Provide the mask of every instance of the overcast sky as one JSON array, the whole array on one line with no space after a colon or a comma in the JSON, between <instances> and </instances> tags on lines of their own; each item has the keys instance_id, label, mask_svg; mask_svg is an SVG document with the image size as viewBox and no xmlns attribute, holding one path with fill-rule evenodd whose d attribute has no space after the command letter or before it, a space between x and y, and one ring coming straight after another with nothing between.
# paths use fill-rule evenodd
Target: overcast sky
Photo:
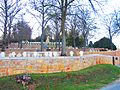
<instances>
[{"instance_id":1,"label":"overcast sky","mask_svg":"<svg viewBox=\"0 0 120 90\"><path fill-rule=\"evenodd\" d=\"M116 10L120 10L120 0L108 0L109 2L107 7L106 8L105 12L109 11L107 12L109 13L113 12L114 8ZM113 37L113 42L119 49L120 47L120 35L116 37Z\"/></svg>"},{"instance_id":2,"label":"overcast sky","mask_svg":"<svg viewBox=\"0 0 120 90\"><path fill-rule=\"evenodd\" d=\"M108 37L108 32L107 31L100 20L101 19L103 19L103 16L111 13L115 10L120 10L120 2L119 4L120 0L108 0L108 2L103 6L102 7L102 11L99 12L100 15L96 17L99 19L97 19L98 21L98 27L101 29L97 31L99 32L97 34L96 32L95 38L94 36L91 40L94 42L97 41L102 38L104 37ZM115 37L117 36L113 37L113 42L119 49L120 47L120 34L119 36Z\"/></svg>"},{"instance_id":3,"label":"overcast sky","mask_svg":"<svg viewBox=\"0 0 120 90\"><path fill-rule=\"evenodd\" d=\"M113 12L113 10L117 10L120 9L120 2L119 4L120 0L108 0L108 2L102 6L102 10L101 10L97 13L99 13L99 16L97 16L98 28L100 28L100 29L91 40L94 42L99 40L100 39L104 37L108 37L108 34L106 33L108 33L104 26L102 26L102 22L99 20L103 18L101 17L105 14L108 14ZM34 26L32 37L32 38L36 38L35 37L40 35L41 33L39 28L38 30L39 23L38 25L37 21L32 18L30 18L32 17L28 14L24 16L24 18L27 22L31 22L29 23L32 28ZM113 42L116 46L120 48L120 36L116 36L118 37L113 37ZM99 5L95 6L95 8L100 8L97 6ZM24 0L26 1L28 0Z\"/></svg>"},{"instance_id":4,"label":"overcast sky","mask_svg":"<svg viewBox=\"0 0 120 90\"><path fill-rule=\"evenodd\" d=\"M108 0L108 2L103 6L102 7L102 11L98 12L99 14L99 18L97 15L97 21L98 23L99 21L98 26L101 30L99 30L99 32L95 34L95 36L91 39L93 42L97 41L101 38L106 37L104 36L109 37L105 34L108 33L105 31L107 31L102 25L100 21L100 19L101 19L103 14L107 14L112 13L115 8L116 10L120 9L120 0ZM24 20L30 23L28 24L35 29L33 29L32 38L34 38L38 36L40 36L41 32L40 33L40 29L38 29L39 23L38 25L37 21L33 18L32 17L30 14L26 14L25 16L24 14ZM113 41L116 46L120 48L120 35L118 36L113 38ZM29 0L24 0L22 1L26 2ZM95 6L95 8L98 8L98 6ZM30 9L29 6L28 9Z\"/></svg>"}]
</instances>

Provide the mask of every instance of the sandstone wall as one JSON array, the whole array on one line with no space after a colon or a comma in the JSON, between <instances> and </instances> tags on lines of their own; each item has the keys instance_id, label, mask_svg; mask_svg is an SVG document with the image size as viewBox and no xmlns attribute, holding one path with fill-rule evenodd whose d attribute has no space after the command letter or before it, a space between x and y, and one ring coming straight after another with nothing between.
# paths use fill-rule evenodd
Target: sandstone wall
<instances>
[{"instance_id":1,"label":"sandstone wall","mask_svg":"<svg viewBox=\"0 0 120 90\"><path fill-rule=\"evenodd\" d=\"M87 56L79 57L81 56L71 57L49 57L33 58L27 58L29 59L25 58L18 59L12 58L7 58L3 60L1 58L0 63L0 77L5 76L18 74L25 73L45 73L62 72L75 71L86 68L87 67L92 66L98 64L113 64L113 61L112 56L108 56L100 55L98 56L94 55L90 56L92 55L85 55ZM116 61L115 59L115 64L120 64L119 59L117 59Z\"/></svg>"}]
</instances>

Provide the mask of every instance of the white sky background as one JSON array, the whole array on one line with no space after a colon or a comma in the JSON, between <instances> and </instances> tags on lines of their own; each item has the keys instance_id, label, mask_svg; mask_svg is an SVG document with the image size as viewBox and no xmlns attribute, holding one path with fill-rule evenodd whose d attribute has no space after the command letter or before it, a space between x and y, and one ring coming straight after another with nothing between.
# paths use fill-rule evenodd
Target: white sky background
<instances>
[{"instance_id":1,"label":"white sky background","mask_svg":"<svg viewBox=\"0 0 120 90\"><path fill-rule=\"evenodd\" d=\"M105 9L105 12L110 13L115 9L116 10L120 10L120 0L110 0L112 1L108 0L110 1L108 5ZM113 37L113 42L119 49L120 47L120 34L119 36L115 37L117 36Z\"/></svg>"},{"instance_id":2,"label":"white sky background","mask_svg":"<svg viewBox=\"0 0 120 90\"><path fill-rule=\"evenodd\" d=\"M115 10L120 9L120 2L119 4L120 0L108 0L108 2L103 6L102 7L102 11L98 12L100 14L98 15L102 15L101 16L97 16L98 28L100 28L100 29L91 40L94 42L99 40L100 39L104 37L108 37L108 34L106 33L108 33L104 26L103 27L101 22L100 21L101 17L102 19L103 14L108 14L113 12L113 10ZM35 19L30 17L33 17L29 14L28 14L24 16L24 18L27 22L31 22L29 24L32 28L34 25L33 31L32 38L34 38L40 35L41 34L40 30L41 32L40 27L38 30L39 25ZM119 49L120 47L120 35L116 37L113 37L113 42ZM98 8L98 6L95 6L95 8ZM84 2L86 0L82 1ZM28 0L24 0L26 1Z\"/></svg>"},{"instance_id":3,"label":"white sky background","mask_svg":"<svg viewBox=\"0 0 120 90\"><path fill-rule=\"evenodd\" d=\"M102 16L107 15L108 15L108 14L113 12L113 10L120 10L120 0L108 0L108 2L103 6L102 7L102 11L98 12L100 15L101 16L97 16L98 21L97 19L98 24L98 28L101 28L97 31L99 32L95 35L96 36L92 38L91 41L95 42L96 41L97 41L102 38L104 37L108 37L108 32L105 27L106 26L103 26L102 22L99 20L102 19ZM113 43L118 47L116 48L120 48L120 35L118 36L113 37Z\"/></svg>"},{"instance_id":4,"label":"white sky background","mask_svg":"<svg viewBox=\"0 0 120 90\"><path fill-rule=\"evenodd\" d=\"M119 9L120 11L120 0L108 0L108 2L103 6L102 7L103 12L99 11L101 12L97 12L101 15L101 17L95 16L97 17L98 27L99 29L100 27L100 29L91 40L92 41L94 42L99 40L100 39L104 37L109 37L106 35L107 31L106 33L107 30L103 27L101 21L100 23L100 19L101 19L103 14L107 14L112 13L113 10L115 9L115 10ZM28 22L29 25L31 25L29 26L33 28L32 37L33 38L34 38L41 35L41 29L39 28L38 30L39 25L35 19L34 20L33 16L28 13L26 13L23 17L26 22ZM120 35L118 36L113 38L113 42L119 49L120 47ZM28 7L26 8L30 9L33 13L35 11L33 10L32 10ZM28 1L29 0L23 0L24 3ZM98 8L98 6L95 6L95 8ZM83 2L85 1L87 0L83 0Z\"/></svg>"},{"instance_id":5,"label":"white sky background","mask_svg":"<svg viewBox=\"0 0 120 90\"><path fill-rule=\"evenodd\" d=\"M108 2L103 6L102 7L102 11L98 12L100 16L97 16L98 28L100 28L100 29L91 40L94 42L99 40L100 39L104 37L108 37L108 34L106 33L108 33L104 26L103 27L101 22L100 21L101 17L102 19L103 14L108 14L113 12L113 10L117 10L120 9L120 0L108 0ZM27 14L24 16L24 20L30 23L28 24L32 27L33 27L32 39L33 38L34 38L40 35L41 35L41 31L39 27L38 29L39 25L35 19L31 17L34 17L29 14ZM113 42L119 49L120 47L120 35L116 37L113 37ZM98 6L95 6L95 8L98 8ZM23 0L26 1L28 0ZM82 1L84 2L85 0Z\"/></svg>"}]
</instances>

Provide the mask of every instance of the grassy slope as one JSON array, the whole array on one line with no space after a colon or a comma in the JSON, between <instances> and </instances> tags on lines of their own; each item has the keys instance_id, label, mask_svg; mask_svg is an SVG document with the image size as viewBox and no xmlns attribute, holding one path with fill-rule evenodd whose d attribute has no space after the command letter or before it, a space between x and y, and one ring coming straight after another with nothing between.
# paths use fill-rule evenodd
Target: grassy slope
<instances>
[{"instance_id":1,"label":"grassy slope","mask_svg":"<svg viewBox=\"0 0 120 90\"><path fill-rule=\"evenodd\" d=\"M120 70L120 68L117 67L112 65L95 65L97 66L93 66L79 71L66 73L64 72L60 73L44 74L31 74L32 78L33 78L34 82L36 85L36 90L95 90L95 89L105 85L113 81L118 78L119 78ZM12 77L8 77L0 78L0 90L24 90L22 86L23 85L17 84L16 83L13 77L14 77L13 75Z\"/></svg>"}]
</instances>

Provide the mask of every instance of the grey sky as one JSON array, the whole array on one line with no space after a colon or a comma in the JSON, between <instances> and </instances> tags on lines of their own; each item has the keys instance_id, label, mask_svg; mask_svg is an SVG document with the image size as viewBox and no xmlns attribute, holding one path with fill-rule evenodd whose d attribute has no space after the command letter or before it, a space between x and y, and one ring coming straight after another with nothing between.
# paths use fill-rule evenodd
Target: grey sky
<instances>
[{"instance_id":1,"label":"grey sky","mask_svg":"<svg viewBox=\"0 0 120 90\"><path fill-rule=\"evenodd\" d=\"M95 17L97 17L98 27L99 28L101 29L97 32L99 33L96 33L94 38L90 39L94 42L105 36L108 37L106 34L107 32L105 31L107 31L101 23L100 20L104 14L108 14L111 13L115 8L116 10L119 9L120 5L119 1L120 3L120 0L108 0L108 2L104 5L102 7L102 12L100 9L99 14L100 15ZM37 22L30 14L26 13L26 15L24 15L24 20L30 23L29 24L32 28L33 26L33 31L32 38L34 38L40 35L42 33L40 31L42 30L38 29L39 25ZM116 36L118 37L114 37L113 40L113 41L117 47L120 47L120 36ZM83 0L83 1L86 5L86 2L89 0ZM28 1L29 0L23 0L24 3ZM97 7L95 4L95 8L98 8L98 4ZM31 10L28 6L27 8ZM33 9L32 12L34 12Z\"/></svg>"},{"instance_id":2,"label":"grey sky","mask_svg":"<svg viewBox=\"0 0 120 90\"><path fill-rule=\"evenodd\" d=\"M108 33L104 26L102 26L102 22L100 20L103 18L101 17L105 15L113 12L113 10L117 10L120 9L120 2L119 4L120 0L108 0L108 2L103 4L102 6L101 4L102 10L99 10L99 16L95 16L97 17L96 21L97 20L96 22L98 23L98 28L100 28L93 38L91 40L94 42L105 36L106 37L108 37L108 34L106 33ZM32 38L36 38L35 37L40 35L41 33L39 28L38 30L39 25L35 19L33 18L32 17L30 14L26 14L24 17L24 18L27 22L31 22L29 23L32 28L33 26L33 31ZM113 40L114 44L118 47L120 47L120 36L116 36L118 37L114 37ZM95 5L95 8L98 9L99 7L99 9L101 8L97 5ZM89 0L84 0L85 5L86 3L86 2ZM28 0L23 0L26 1Z\"/></svg>"}]
</instances>

